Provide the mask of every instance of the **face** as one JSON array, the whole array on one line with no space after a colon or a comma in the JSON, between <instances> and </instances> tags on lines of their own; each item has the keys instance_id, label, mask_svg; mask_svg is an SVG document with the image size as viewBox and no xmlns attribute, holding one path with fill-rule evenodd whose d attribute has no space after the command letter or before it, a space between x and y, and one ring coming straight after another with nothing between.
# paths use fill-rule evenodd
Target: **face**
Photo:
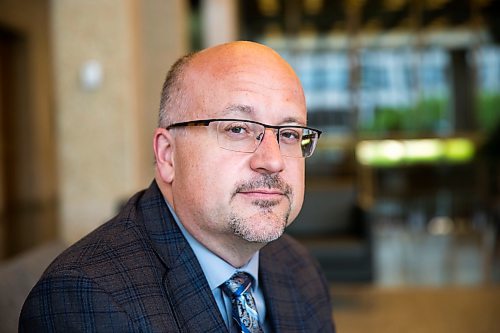
<instances>
[{"instance_id":1,"label":"face","mask_svg":"<svg viewBox=\"0 0 500 333\"><path fill-rule=\"evenodd\" d=\"M190 232L199 236L216 238L220 241L237 239L249 242L266 243L279 237L297 215L301 207L304 193L304 158L282 157L276 137L271 129L266 130L263 141L254 153L244 153L225 150L217 145L216 124L206 127L191 127L183 129L171 129L174 142L173 161L175 172L172 182L172 198L174 209ZM306 108L302 89L294 73L283 60L266 48L251 45L246 48L222 49L195 58L186 76L187 84L192 83L190 110L179 121L214 118L231 118L252 120L272 125L306 125Z\"/></svg>"}]
</instances>

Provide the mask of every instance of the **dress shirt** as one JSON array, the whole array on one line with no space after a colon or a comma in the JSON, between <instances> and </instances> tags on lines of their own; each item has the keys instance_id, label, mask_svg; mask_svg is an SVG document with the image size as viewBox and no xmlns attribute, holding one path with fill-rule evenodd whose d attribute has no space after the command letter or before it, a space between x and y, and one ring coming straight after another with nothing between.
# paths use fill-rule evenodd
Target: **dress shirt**
<instances>
[{"instance_id":1,"label":"dress shirt","mask_svg":"<svg viewBox=\"0 0 500 333\"><path fill-rule=\"evenodd\" d=\"M185 228L174 211L167 202L167 205L182 233L188 242L199 262L224 320L230 332L234 332L234 326L232 320L232 308L230 298L224 294L220 286L232 276L236 271L243 271L251 275L254 279L252 286L252 293L254 297L259 317L259 321L265 332L270 332L269 328L269 320L266 320L266 310L263 292L259 285L258 275L259 265L259 252L257 251L246 265L238 268L234 267L212 252L194 238Z\"/></svg>"}]
</instances>

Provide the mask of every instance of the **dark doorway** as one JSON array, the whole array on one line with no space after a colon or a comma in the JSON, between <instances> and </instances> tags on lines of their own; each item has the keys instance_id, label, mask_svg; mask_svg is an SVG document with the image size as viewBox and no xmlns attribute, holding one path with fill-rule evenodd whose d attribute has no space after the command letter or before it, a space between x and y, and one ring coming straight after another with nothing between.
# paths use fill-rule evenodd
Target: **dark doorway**
<instances>
[{"instance_id":1,"label":"dark doorway","mask_svg":"<svg viewBox=\"0 0 500 333\"><path fill-rule=\"evenodd\" d=\"M41 242L41 235L48 233L55 234L55 209L44 204L38 199L33 185L35 177L44 177L38 173L32 156L35 137L32 132L36 126L33 119L33 107L30 95L29 45L27 36L20 32L0 26L0 259L5 259L32 247Z\"/></svg>"}]
</instances>

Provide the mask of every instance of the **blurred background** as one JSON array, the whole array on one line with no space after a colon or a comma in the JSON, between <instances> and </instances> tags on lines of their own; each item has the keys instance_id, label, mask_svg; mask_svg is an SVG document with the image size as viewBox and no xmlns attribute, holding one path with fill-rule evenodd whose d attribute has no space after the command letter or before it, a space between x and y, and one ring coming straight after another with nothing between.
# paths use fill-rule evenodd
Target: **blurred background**
<instances>
[{"instance_id":1,"label":"blurred background","mask_svg":"<svg viewBox=\"0 0 500 333\"><path fill-rule=\"evenodd\" d=\"M0 0L0 295L0 332L17 331L17 315L27 294L46 266L59 252L114 215L128 197L151 182L153 175L152 135L155 127L161 86L169 66L184 53L234 39L252 40L271 46L289 62L299 75L306 93L309 125L324 130L316 154L307 161L307 189L303 211L288 231L308 247L321 264L331 285L338 332L496 332L500 326L500 248L499 243L500 191L500 0L47 0Z\"/></svg>"}]
</instances>

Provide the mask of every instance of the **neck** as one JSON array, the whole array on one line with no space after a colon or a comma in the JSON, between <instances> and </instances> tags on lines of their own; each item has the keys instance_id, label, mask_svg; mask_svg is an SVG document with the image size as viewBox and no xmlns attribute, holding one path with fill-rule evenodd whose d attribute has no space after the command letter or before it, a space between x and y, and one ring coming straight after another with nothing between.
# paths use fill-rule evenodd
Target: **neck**
<instances>
[{"instance_id":1,"label":"neck","mask_svg":"<svg viewBox=\"0 0 500 333\"><path fill-rule=\"evenodd\" d=\"M200 230L196 230L190 226L184 226L189 233L199 242L209 250L234 267L239 268L247 264L255 253L267 244L261 243L249 242L235 235L218 235L218 237L210 237L207 233Z\"/></svg>"}]
</instances>

